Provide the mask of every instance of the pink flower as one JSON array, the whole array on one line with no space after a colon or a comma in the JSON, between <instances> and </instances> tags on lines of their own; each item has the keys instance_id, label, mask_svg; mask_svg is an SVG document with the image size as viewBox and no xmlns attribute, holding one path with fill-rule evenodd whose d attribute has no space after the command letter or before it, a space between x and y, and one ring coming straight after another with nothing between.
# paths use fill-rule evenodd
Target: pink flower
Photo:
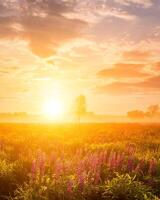
<instances>
[{"instance_id":1,"label":"pink flower","mask_svg":"<svg viewBox=\"0 0 160 200\"><path fill-rule=\"evenodd\" d=\"M149 162L149 168L148 172L150 175L154 175L156 172L157 163L155 159L151 159Z\"/></svg>"},{"instance_id":2,"label":"pink flower","mask_svg":"<svg viewBox=\"0 0 160 200\"><path fill-rule=\"evenodd\" d=\"M54 170L56 178L57 179L61 174L62 176L63 170L63 165L61 161L59 160L57 160L55 166L55 172Z\"/></svg>"},{"instance_id":3,"label":"pink flower","mask_svg":"<svg viewBox=\"0 0 160 200\"><path fill-rule=\"evenodd\" d=\"M111 152L109 157L108 164L109 168L111 169L115 169L116 165L116 152Z\"/></svg>"},{"instance_id":4,"label":"pink flower","mask_svg":"<svg viewBox=\"0 0 160 200\"><path fill-rule=\"evenodd\" d=\"M73 181L71 180L70 179L67 183L67 192L70 194L72 194L73 190Z\"/></svg>"},{"instance_id":5,"label":"pink flower","mask_svg":"<svg viewBox=\"0 0 160 200\"><path fill-rule=\"evenodd\" d=\"M100 170L98 170L95 175L94 182L96 185L99 183L100 179Z\"/></svg>"},{"instance_id":6,"label":"pink flower","mask_svg":"<svg viewBox=\"0 0 160 200\"><path fill-rule=\"evenodd\" d=\"M135 169L135 172L138 173L142 171L143 171L144 164L144 160L142 159L137 165Z\"/></svg>"},{"instance_id":7,"label":"pink flower","mask_svg":"<svg viewBox=\"0 0 160 200\"><path fill-rule=\"evenodd\" d=\"M45 168L45 162L46 158L45 157L45 153L41 153L39 160L39 164L40 174L42 176L44 176Z\"/></svg>"},{"instance_id":8,"label":"pink flower","mask_svg":"<svg viewBox=\"0 0 160 200\"><path fill-rule=\"evenodd\" d=\"M128 147L127 151L129 155L131 155L135 154L136 150L136 148L135 144L129 144Z\"/></svg>"},{"instance_id":9,"label":"pink flower","mask_svg":"<svg viewBox=\"0 0 160 200\"><path fill-rule=\"evenodd\" d=\"M129 157L128 161L128 165L127 168L128 166L128 171L132 171L134 168L134 164L133 157Z\"/></svg>"},{"instance_id":10,"label":"pink flower","mask_svg":"<svg viewBox=\"0 0 160 200\"><path fill-rule=\"evenodd\" d=\"M117 168L121 168L124 160L124 154L120 153L118 153L117 156L117 161L116 162Z\"/></svg>"},{"instance_id":11,"label":"pink flower","mask_svg":"<svg viewBox=\"0 0 160 200\"><path fill-rule=\"evenodd\" d=\"M31 174L32 180L35 180L36 175L37 171L36 160L33 160L32 163L31 170Z\"/></svg>"},{"instance_id":12,"label":"pink flower","mask_svg":"<svg viewBox=\"0 0 160 200\"><path fill-rule=\"evenodd\" d=\"M79 189L82 191L84 187L84 185L85 179L83 174L80 174L78 177Z\"/></svg>"}]
</instances>

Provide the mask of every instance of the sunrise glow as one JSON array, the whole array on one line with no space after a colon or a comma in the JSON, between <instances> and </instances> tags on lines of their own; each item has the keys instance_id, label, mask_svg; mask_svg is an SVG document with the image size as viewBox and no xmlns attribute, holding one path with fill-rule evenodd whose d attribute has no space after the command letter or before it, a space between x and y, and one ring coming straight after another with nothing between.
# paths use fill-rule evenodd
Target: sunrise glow
<instances>
[{"instance_id":1,"label":"sunrise glow","mask_svg":"<svg viewBox=\"0 0 160 200\"><path fill-rule=\"evenodd\" d=\"M82 94L86 97L88 111L96 114L109 115L127 115L128 112L136 110L145 111L151 105L157 105L160 101L160 19L160 0L75 0L77 1L66 0L0 0L0 110L1 113L12 113L22 112L40 114L51 116L57 116L62 115L64 109L60 102L65 100L65 110L71 113L70 107L74 104L76 97ZM57 93L61 100L52 99L53 96L57 98Z\"/></svg>"},{"instance_id":2,"label":"sunrise glow","mask_svg":"<svg viewBox=\"0 0 160 200\"><path fill-rule=\"evenodd\" d=\"M56 99L52 99L54 100L50 100L44 103L42 110L43 115L48 116L46 117L52 118L50 117L58 118L63 115L64 111L63 105L61 101Z\"/></svg>"},{"instance_id":3,"label":"sunrise glow","mask_svg":"<svg viewBox=\"0 0 160 200\"><path fill-rule=\"evenodd\" d=\"M0 0L0 200L112 200L160 200L160 0Z\"/></svg>"}]
</instances>

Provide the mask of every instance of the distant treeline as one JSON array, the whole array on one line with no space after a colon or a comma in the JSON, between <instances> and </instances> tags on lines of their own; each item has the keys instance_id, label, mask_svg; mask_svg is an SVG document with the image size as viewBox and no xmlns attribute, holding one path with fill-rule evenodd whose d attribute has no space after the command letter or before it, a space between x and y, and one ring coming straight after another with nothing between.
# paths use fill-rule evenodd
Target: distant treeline
<instances>
[{"instance_id":1,"label":"distant treeline","mask_svg":"<svg viewBox=\"0 0 160 200\"><path fill-rule=\"evenodd\" d=\"M152 118L160 118L160 109L159 105L152 105L148 107L147 110L147 111L136 110L130 111L127 113L127 116L132 119L137 119Z\"/></svg>"},{"instance_id":2,"label":"distant treeline","mask_svg":"<svg viewBox=\"0 0 160 200\"><path fill-rule=\"evenodd\" d=\"M13 113L0 113L0 117L25 117L29 115L25 112L15 112Z\"/></svg>"}]
</instances>

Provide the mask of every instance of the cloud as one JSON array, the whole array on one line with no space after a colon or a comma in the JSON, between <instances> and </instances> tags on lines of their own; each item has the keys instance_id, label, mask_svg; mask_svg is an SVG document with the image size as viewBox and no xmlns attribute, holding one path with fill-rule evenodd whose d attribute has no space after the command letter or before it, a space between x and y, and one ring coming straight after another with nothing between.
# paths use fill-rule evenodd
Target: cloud
<instances>
[{"instance_id":1,"label":"cloud","mask_svg":"<svg viewBox=\"0 0 160 200\"><path fill-rule=\"evenodd\" d=\"M160 72L160 61L153 64L153 69L157 71L158 72Z\"/></svg>"},{"instance_id":2,"label":"cloud","mask_svg":"<svg viewBox=\"0 0 160 200\"><path fill-rule=\"evenodd\" d=\"M160 88L160 76L156 76L152 77L144 81L137 83L136 86L146 89L148 89L159 90Z\"/></svg>"},{"instance_id":3,"label":"cloud","mask_svg":"<svg viewBox=\"0 0 160 200\"><path fill-rule=\"evenodd\" d=\"M136 61L144 61L148 59L149 57L150 59L151 53L150 51L144 51L134 50L130 50L132 51L127 51L123 52L123 56L122 54L123 59L127 60Z\"/></svg>"},{"instance_id":4,"label":"cloud","mask_svg":"<svg viewBox=\"0 0 160 200\"><path fill-rule=\"evenodd\" d=\"M3 9L3 14L0 14L0 35L0 39L11 39L16 38L28 41L30 47L33 53L43 57L47 57L54 54L57 48L65 42L69 40L80 36L81 28L85 27L86 23L80 20L76 19L68 19L61 14L72 10L72 5L67 2L54 0L40 1L24 1L17 3L19 1L6 1L6 3L0 3L0 13Z\"/></svg>"},{"instance_id":5,"label":"cloud","mask_svg":"<svg viewBox=\"0 0 160 200\"><path fill-rule=\"evenodd\" d=\"M24 19L23 25L26 31L24 34L25 39L28 39L30 42L30 46L33 52L38 55L47 57L48 56L53 54L60 45L69 40L80 36L79 29L84 25L81 21L77 20L69 20L63 17L55 16L56 17L52 17L42 18L32 17L32 19L28 18ZM43 26L43 31L42 29Z\"/></svg>"},{"instance_id":6,"label":"cloud","mask_svg":"<svg viewBox=\"0 0 160 200\"><path fill-rule=\"evenodd\" d=\"M106 94L117 95L132 94L134 92L135 92L132 87L130 87L128 83L119 82L115 82L110 84L99 86L98 85L95 89L96 92Z\"/></svg>"},{"instance_id":7,"label":"cloud","mask_svg":"<svg viewBox=\"0 0 160 200\"><path fill-rule=\"evenodd\" d=\"M155 76L150 78L143 80L145 81L136 82L130 83L132 82L115 82L105 85L96 87L96 91L102 93L108 93L114 95L123 95L128 94L126 95L135 94L142 94L155 93L159 93L160 87L160 76Z\"/></svg>"},{"instance_id":8,"label":"cloud","mask_svg":"<svg viewBox=\"0 0 160 200\"><path fill-rule=\"evenodd\" d=\"M143 7L146 8L151 7L153 5L153 1L151 0L116 0L114 1L124 5L128 6L132 4L138 5Z\"/></svg>"},{"instance_id":9,"label":"cloud","mask_svg":"<svg viewBox=\"0 0 160 200\"><path fill-rule=\"evenodd\" d=\"M85 21L89 23L97 23L106 17L112 17L121 19L126 20L133 20L137 17L136 16L120 8L117 8L108 4L107 2L103 0L96 1L90 1L78 0L75 5L72 12L69 12L62 14L66 17L70 19L79 19Z\"/></svg>"},{"instance_id":10,"label":"cloud","mask_svg":"<svg viewBox=\"0 0 160 200\"><path fill-rule=\"evenodd\" d=\"M142 71L145 66L144 64L138 64L122 63L118 63L113 66L113 68L105 69L104 69L98 72L98 76L100 77L109 78L130 78L135 77L133 78L138 77L144 77L148 76L148 74Z\"/></svg>"}]
</instances>

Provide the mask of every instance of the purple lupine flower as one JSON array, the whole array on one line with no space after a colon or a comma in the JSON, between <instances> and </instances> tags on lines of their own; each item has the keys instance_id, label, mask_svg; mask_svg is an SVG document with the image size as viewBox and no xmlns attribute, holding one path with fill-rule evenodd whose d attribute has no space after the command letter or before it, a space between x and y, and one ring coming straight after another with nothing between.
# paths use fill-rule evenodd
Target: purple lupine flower
<instances>
[{"instance_id":1,"label":"purple lupine flower","mask_svg":"<svg viewBox=\"0 0 160 200\"><path fill-rule=\"evenodd\" d=\"M117 154L117 158L116 162L117 168L121 168L124 160L124 154L120 153Z\"/></svg>"},{"instance_id":2,"label":"purple lupine flower","mask_svg":"<svg viewBox=\"0 0 160 200\"><path fill-rule=\"evenodd\" d=\"M130 155L134 155L136 151L136 147L135 144L129 144L128 146L127 153Z\"/></svg>"},{"instance_id":3,"label":"purple lupine flower","mask_svg":"<svg viewBox=\"0 0 160 200\"><path fill-rule=\"evenodd\" d=\"M85 162L81 161L76 168L76 174L77 180L79 187L80 190L83 190L84 184L84 179L85 181L84 174L84 169L85 171L84 167L84 163Z\"/></svg>"},{"instance_id":4,"label":"purple lupine flower","mask_svg":"<svg viewBox=\"0 0 160 200\"><path fill-rule=\"evenodd\" d=\"M109 164L109 168L112 170L115 169L116 165L116 152L111 152L110 155L109 159L109 163L107 164Z\"/></svg>"},{"instance_id":5,"label":"purple lupine flower","mask_svg":"<svg viewBox=\"0 0 160 200\"><path fill-rule=\"evenodd\" d=\"M110 169L112 157L113 152L111 151L109 155L108 156L107 165Z\"/></svg>"},{"instance_id":6,"label":"purple lupine flower","mask_svg":"<svg viewBox=\"0 0 160 200\"><path fill-rule=\"evenodd\" d=\"M103 165L106 161L107 155L107 151L105 151L107 150L103 151Z\"/></svg>"},{"instance_id":7,"label":"purple lupine flower","mask_svg":"<svg viewBox=\"0 0 160 200\"><path fill-rule=\"evenodd\" d=\"M59 160L57 160L55 166L55 172L54 170L56 179L58 179L59 176L62 175L63 169L63 165L61 161Z\"/></svg>"},{"instance_id":8,"label":"purple lupine flower","mask_svg":"<svg viewBox=\"0 0 160 200\"><path fill-rule=\"evenodd\" d=\"M50 162L53 163L54 163L56 159L56 155L53 151L50 158Z\"/></svg>"},{"instance_id":9,"label":"purple lupine flower","mask_svg":"<svg viewBox=\"0 0 160 200\"><path fill-rule=\"evenodd\" d=\"M150 175L154 175L156 173L157 163L155 159L151 159L149 162L149 167L148 172Z\"/></svg>"},{"instance_id":10,"label":"purple lupine flower","mask_svg":"<svg viewBox=\"0 0 160 200\"><path fill-rule=\"evenodd\" d=\"M92 170L95 171L96 171L97 167L99 163L98 154L94 154L92 162L91 166L92 164Z\"/></svg>"},{"instance_id":11,"label":"purple lupine flower","mask_svg":"<svg viewBox=\"0 0 160 200\"><path fill-rule=\"evenodd\" d=\"M67 192L70 194L72 194L73 190L73 181L71 180L70 179L67 183Z\"/></svg>"},{"instance_id":12,"label":"purple lupine flower","mask_svg":"<svg viewBox=\"0 0 160 200\"><path fill-rule=\"evenodd\" d=\"M97 170L96 174L95 172L94 183L97 185L99 183L100 179L100 170Z\"/></svg>"},{"instance_id":13,"label":"purple lupine flower","mask_svg":"<svg viewBox=\"0 0 160 200\"><path fill-rule=\"evenodd\" d=\"M45 168L45 164L46 158L45 157L45 153L41 153L39 160L39 165L40 175L43 176L44 176Z\"/></svg>"},{"instance_id":14,"label":"purple lupine flower","mask_svg":"<svg viewBox=\"0 0 160 200\"><path fill-rule=\"evenodd\" d=\"M33 160L32 163L31 170L31 174L32 180L35 180L37 171L36 160Z\"/></svg>"},{"instance_id":15,"label":"purple lupine flower","mask_svg":"<svg viewBox=\"0 0 160 200\"><path fill-rule=\"evenodd\" d=\"M143 170L144 166L144 159L142 159L137 165L134 171L137 173L141 172Z\"/></svg>"},{"instance_id":16,"label":"purple lupine flower","mask_svg":"<svg viewBox=\"0 0 160 200\"><path fill-rule=\"evenodd\" d=\"M84 187L84 185L85 179L83 174L81 174L83 173L79 174L77 178L78 178L79 189L82 191Z\"/></svg>"},{"instance_id":17,"label":"purple lupine flower","mask_svg":"<svg viewBox=\"0 0 160 200\"><path fill-rule=\"evenodd\" d=\"M130 171L131 172L134 168L134 161L132 156L130 156L128 160L127 168L129 172Z\"/></svg>"},{"instance_id":18,"label":"purple lupine flower","mask_svg":"<svg viewBox=\"0 0 160 200\"><path fill-rule=\"evenodd\" d=\"M104 151L100 153L99 158L99 165L101 168L104 164L106 159L104 152Z\"/></svg>"}]
</instances>

